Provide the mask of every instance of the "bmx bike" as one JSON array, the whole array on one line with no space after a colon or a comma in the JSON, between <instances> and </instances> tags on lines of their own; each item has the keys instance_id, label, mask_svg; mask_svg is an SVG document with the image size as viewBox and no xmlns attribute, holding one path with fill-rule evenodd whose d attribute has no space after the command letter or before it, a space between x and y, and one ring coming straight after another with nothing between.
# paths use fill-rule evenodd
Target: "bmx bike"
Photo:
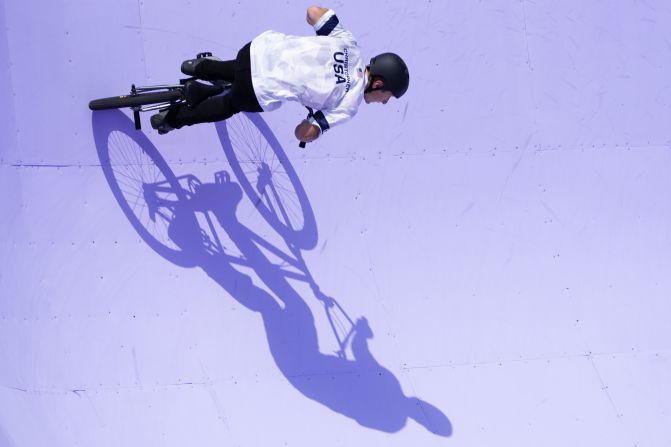
<instances>
[{"instance_id":1,"label":"bmx bike","mask_svg":"<svg viewBox=\"0 0 671 447\"><path fill-rule=\"evenodd\" d=\"M89 104L90 111L129 108L133 111L133 117L136 129L141 130L140 112L164 110L175 104L186 103L187 107L193 108L209 97L223 93L231 87L231 83L224 81L212 81L208 84L200 82L194 77L179 80L179 84L169 85L158 85L137 87L132 83L130 94L91 100ZM197 59L213 56L211 52L202 52L197 54ZM307 107L307 120L315 115L312 108ZM307 143L301 140L298 147L305 148Z\"/></svg>"},{"instance_id":2,"label":"bmx bike","mask_svg":"<svg viewBox=\"0 0 671 447\"><path fill-rule=\"evenodd\" d=\"M163 110L175 104L186 103L189 108L194 107L207 98L223 93L232 86L229 82L221 81L214 81L208 84L202 83L192 77L179 80L179 84L172 84L136 87L133 83L129 94L91 100L88 108L92 111L126 108L130 108L133 112L133 117L136 129L141 130L140 112ZM203 52L197 54L197 59L213 56L211 52Z\"/></svg>"}]
</instances>

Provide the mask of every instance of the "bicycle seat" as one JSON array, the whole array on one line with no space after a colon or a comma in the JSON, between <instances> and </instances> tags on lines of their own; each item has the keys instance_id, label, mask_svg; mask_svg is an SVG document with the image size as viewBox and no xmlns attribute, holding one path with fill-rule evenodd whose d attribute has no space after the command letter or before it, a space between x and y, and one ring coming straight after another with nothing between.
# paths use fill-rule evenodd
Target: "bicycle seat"
<instances>
[{"instance_id":1,"label":"bicycle seat","mask_svg":"<svg viewBox=\"0 0 671 447\"><path fill-rule=\"evenodd\" d=\"M194 80L189 80L184 85L184 96L186 101L187 107L192 108L196 106L206 99L221 93L225 90L225 85L216 85L204 84Z\"/></svg>"}]
</instances>

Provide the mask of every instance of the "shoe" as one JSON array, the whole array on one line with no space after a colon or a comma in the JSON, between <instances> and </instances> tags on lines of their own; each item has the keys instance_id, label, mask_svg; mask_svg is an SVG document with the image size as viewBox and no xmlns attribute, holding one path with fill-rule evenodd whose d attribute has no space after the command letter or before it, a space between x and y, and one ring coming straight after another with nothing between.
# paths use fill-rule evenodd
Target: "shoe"
<instances>
[{"instance_id":1,"label":"shoe","mask_svg":"<svg viewBox=\"0 0 671 447\"><path fill-rule=\"evenodd\" d=\"M182 73L189 76L204 79L199 76L198 72L198 68L202 63L202 62L207 60L216 61L222 61L218 58L213 56L209 56L205 57L199 57L201 58L187 60L182 63L181 68Z\"/></svg>"},{"instance_id":2,"label":"shoe","mask_svg":"<svg viewBox=\"0 0 671 447\"><path fill-rule=\"evenodd\" d=\"M168 112L169 114L169 108L151 116L150 121L152 128L158 131L159 134L162 135L176 129L169 125L166 119Z\"/></svg>"}]
</instances>

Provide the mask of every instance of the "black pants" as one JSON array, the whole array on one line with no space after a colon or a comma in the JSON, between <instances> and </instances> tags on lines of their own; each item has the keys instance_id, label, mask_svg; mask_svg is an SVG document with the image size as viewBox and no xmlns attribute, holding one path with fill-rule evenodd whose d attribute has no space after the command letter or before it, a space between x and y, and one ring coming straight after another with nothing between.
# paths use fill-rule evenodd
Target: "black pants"
<instances>
[{"instance_id":1,"label":"black pants","mask_svg":"<svg viewBox=\"0 0 671 447\"><path fill-rule=\"evenodd\" d=\"M185 125L190 125L207 122L214 122L224 120L241 111L252 112L263 112L256 98L253 87L251 75L250 50L250 42L239 51L235 60L223 61L216 61L207 59L200 62L197 68L197 76L202 79L209 80L223 80L232 83L232 87L226 94L208 98L190 111L184 103L173 106L165 119L173 128L180 128Z\"/></svg>"}]
</instances>

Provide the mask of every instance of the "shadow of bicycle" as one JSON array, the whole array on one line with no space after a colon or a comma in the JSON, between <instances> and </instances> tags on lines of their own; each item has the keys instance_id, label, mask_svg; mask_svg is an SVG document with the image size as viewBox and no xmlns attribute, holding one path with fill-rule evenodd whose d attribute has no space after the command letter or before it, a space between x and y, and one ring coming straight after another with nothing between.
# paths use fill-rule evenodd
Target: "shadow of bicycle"
<instances>
[{"instance_id":1,"label":"shadow of bicycle","mask_svg":"<svg viewBox=\"0 0 671 447\"><path fill-rule=\"evenodd\" d=\"M148 245L166 259L180 266L199 267L240 304L261 315L271 353L278 368L291 384L303 395L367 427L386 432L396 432L403 428L410 417L437 435L448 436L452 433L451 422L438 408L415 397L405 396L398 379L375 359L367 344L374 335L366 318L351 319L337 301L321 292L302 256L302 250L314 248L317 242L316 222L309 201L288 158L268 127L258 115L239 114L236 119L217 124L217 130L236 182L227 170L217 172L212 182L204 182L193 174L176 176L146 136L134 130L132 121L118 110L93 114L93 131L103 172L117 201L128 219ZM320 352L314 316L306 301L288 280L300 280L307 283L328 314L338 313L351 327L347 334L335 334L341 349L333 355ZM282 249L261 236L240 220L238 208L245 194L270 226L281 236L288 248ZM254 286L251 277L240 272L240 267L250 268L269 290ZM235 245L235 254L222 244L218 234L222 234ZM269 258L269 252L284 262L278 263Z\"/></svg>"}]
</instances>

